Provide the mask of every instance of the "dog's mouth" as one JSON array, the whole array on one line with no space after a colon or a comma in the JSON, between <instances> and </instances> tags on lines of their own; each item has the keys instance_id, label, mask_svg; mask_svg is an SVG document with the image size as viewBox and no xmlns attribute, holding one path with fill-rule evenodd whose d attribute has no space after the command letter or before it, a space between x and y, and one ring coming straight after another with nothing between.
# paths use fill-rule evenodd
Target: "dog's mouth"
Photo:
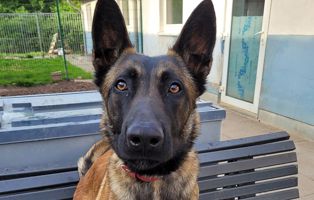
<instances>
[{"instance_id":1,"label":"dog's mouth","mask_svg":"<svg viewBox=\"0 0 314 200\"><path fill-rule=\"evenodd\" d=\"M152 170L153 169L160 164L160 162L153 160L142 159L140 160L126 160L125 163L128 167L132 171L140 174L146 171Z\"/></svg>"},{"instance_id":2,"label":"dog's mouth","mask_svg":"<svg viewBox=\"0 0 314 200\"><path fill-rule=\"evenodd\" d=\"M161 176L168 175L174 171L176 171L180 166L184 160L188 151L182 151L177 154L169 160L163 162L154 160L144 159L124 160L125 165L133 172L139 174L139 175L156 176Z\"/></svg>"}]
</instances>

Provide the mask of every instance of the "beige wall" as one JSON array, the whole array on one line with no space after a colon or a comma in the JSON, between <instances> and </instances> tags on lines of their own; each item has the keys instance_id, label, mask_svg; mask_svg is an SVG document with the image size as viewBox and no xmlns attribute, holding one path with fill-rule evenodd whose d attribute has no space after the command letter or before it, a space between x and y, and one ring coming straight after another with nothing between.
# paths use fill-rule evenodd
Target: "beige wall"
<instances>
[{"instance_id":1,"label":"beige wall","mask_svg":"<svg viewBox=\"0 0 314 200\"><path fill-rule=\"evenodd\" d=\"M160 17L161 9L160 0L142 0L143 6L143 33L144 53L151 56L161 55L166 53L168 49L172 46L176 39L179 33L175 34L171 33L171 34L163 31L161 21L161 15ZM217 37L216 46L214 50L214 60L212 69L210 74L207 80L218 85L220 81L221 77L222 69L222 60L220 39L224 30L224 24L225 0L213 0L214 5L216 13L217 21ZM193 11L202 0L183 0L183 21L185 22Z\"/></svg>"},{"instance_id":2,"label":"beige wall","mask_svg":"<svg viewBox=\"0 0 314 200\"><path fill-rule=\"evenodd\" d=\"M142 8L143 30L143 49L145 54L151 56L155 56L159 55L166 54L168 49L173 45L179 33L174 34L172 33L170 34L162 30L162 25L160 13L161 13L161 5L160 0L142 0ZM213 83L218 85L221 79L222 67L221 42L220 44L222 34L224 30L225 0L212 0L215 8L217 21L217 37L216 46L214 50L214 60L211 72L208 78L209 81ZM183 0L183 19L184 23L187 20L191 13L202 0ZM84 21L84 27L85 31L89 32L91 31L88 26L88 23L91 23L91 19L87 19L86 7L87 3L82 5L82 9ZM91 14L93 17L96 1L91 1Z\"/></svg>"},{"instance_id":3,"label":"beige wall","mask_svg":"<svg viewBox=\"0 0 314 200\"><path fill-rule=\"evenodd\" d=\"M83 17L84 26L84 30L87 32L91 32L91 26L92 20L94 13L94 12L96 6L96 2L98 1L92 1L84 4L82 4L81 9ZM88 19L87 14L87 5L90 5L91 11L91 19Z\"/></svg>"},{"instance_id":4,"label":"beige wall","mask_svg":"<svg viewBox=\"0 0 314 200\"><path fill-rule=\"evenodd\" d=\"M269 34L272 35L314 35L314 0L272 0L271 12L269 28Z\"/></svg>"}]
</instances>

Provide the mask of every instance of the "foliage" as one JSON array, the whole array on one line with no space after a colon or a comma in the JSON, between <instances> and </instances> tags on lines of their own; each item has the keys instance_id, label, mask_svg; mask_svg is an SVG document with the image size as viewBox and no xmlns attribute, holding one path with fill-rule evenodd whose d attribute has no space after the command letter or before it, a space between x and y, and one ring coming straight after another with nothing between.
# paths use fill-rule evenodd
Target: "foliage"
<instances>
[{"instance_id":1,"label":"foliage","mask_svg":"<svg viewBox=\"0 0 314 200\"><path fill-rule=\"evenodd\" d=\"M0 13L29 13L38 12L47 13L56 12L56 0L0 0ZM77 12L80 7L80 0L70 0L71 4L76 8L73 8L68 2L68 0L59 0L60 4L60 8L61 12Z\"/></svg>"},{"instance_id":2,"label":"foliage","mask_svg":"<svg viewBox=\"0 0 314 200\"><path fill-rule=\"evenodd\" d=\"M36 52L40 52L42 47L43 52L48 52L53 35L58 32L58 19L56 13L35 13L30 14L4 14L0 15L0 53L15 53ZM70 50L75 53L82 53L84 44L83 37L83 32L81 16L79 13L61 13L61 21L63 28L64 37L65 39L66 49ZM60 47L60 43L58 43L57 47Z\"/></svg>"},{"instance_id":3,"label":"foliage","mask_svg":"<svg viewBox=\"0 0 314 200\"><path fill-rule=\"evenodd\" d=\"M28 86L48 84L53 82L51 76L51 72L62 71L63 79L65 79L64 66L62 58L58 57L59 58L34 59L0 59L0 85L4 86L11 85L24 86ZM84 79L92 79L92 74L85 71L69 63L68 64L68 70L70 79L74 79L80 77Z\"/></svg>"}]
</instances>

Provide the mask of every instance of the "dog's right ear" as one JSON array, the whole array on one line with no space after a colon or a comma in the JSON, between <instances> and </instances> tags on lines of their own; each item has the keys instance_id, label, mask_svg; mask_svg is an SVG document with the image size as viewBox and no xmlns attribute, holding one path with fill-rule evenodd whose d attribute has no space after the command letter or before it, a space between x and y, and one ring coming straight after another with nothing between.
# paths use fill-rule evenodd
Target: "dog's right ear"
<instances>
[{"instance_id":1,"label":"dog's right ear","mask_svg":"<svg viewBox=\"0 0 314 200\"><path fill-rule=\"evenodd\" d=\"M132 47L128 34L124 19L119 7L115 1L116 0L98 0L95 10L93 21L92 31L93 45L93 63L95 70L95 81L96 85L100 86L105 75L113 64L114 64L121 54L126 48Z\"/></svg>"},{"instance_id":2,"label":"dog's right ear","mask_svg":"<svg viewBox=\"0 0 314 200\"><path fill-rule=\"evenodd\" d=\"M212 55L215 44L216 38L216 19L215 12L213 4L210 0L203 0L195 9L190 16L186 22L177 40L172 49L174 51L184 60L197 85L200 96L205 90L206 78L210 71L211 67L212 59Z\"/></svg>"}]
</instances>

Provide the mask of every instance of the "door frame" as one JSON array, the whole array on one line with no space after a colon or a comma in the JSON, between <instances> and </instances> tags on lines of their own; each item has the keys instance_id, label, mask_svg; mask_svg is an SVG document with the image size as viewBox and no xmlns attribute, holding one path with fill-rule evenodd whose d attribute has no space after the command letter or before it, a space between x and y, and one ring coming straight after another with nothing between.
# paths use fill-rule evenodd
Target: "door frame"
<instances>
[{"instance_id":1,"label":"door frame","mask_svg":"<svg viewBox=\"0 0 314 200\"><path fill-rule=\"evenodd\" d=\"M225 23L225 31L223 36L225 43L223 59L222 85L221 90L221 102L226 103L231 105L251 112L257 114L258 110L260 96L264 64L264 62L266 47L268 31L270 15L271 8L271 4L272 0L265 0L264 9L264 13L263 17L262 28L260 44L258 62L256 77L255 89L254 94L253 103L251 103L244 101L226 95L229 58L230 46L231 32L232 18L232 14L233 2L236 0L226 0Z\"/></svg>"}]
</instances>

